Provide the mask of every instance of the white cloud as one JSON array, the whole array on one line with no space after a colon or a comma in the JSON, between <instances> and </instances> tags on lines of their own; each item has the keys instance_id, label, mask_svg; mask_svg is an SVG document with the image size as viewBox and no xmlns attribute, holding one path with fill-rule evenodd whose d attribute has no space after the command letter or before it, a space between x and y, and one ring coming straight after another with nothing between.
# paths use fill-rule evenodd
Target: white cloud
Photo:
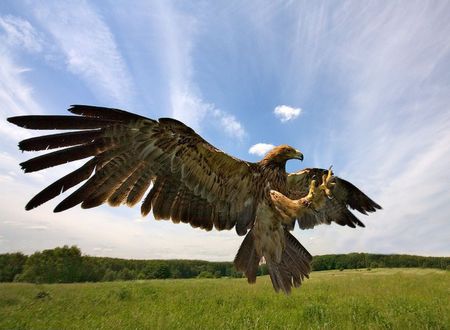
<instances>
[{"instance_id":1,"label":"white cloud","mask_svg":"<svg viewBox=\"0 0 450 330\"><path fill-rule=\"evenodd\" d=\"M45 231L47 230L47 226L43 225L34 225L32 226L26 227L26 229L34 230L39 231Z\"/></svg>"},{"instance_id":2,"label":"white cloud","mask_svg":"<svg viewBox=\"0 0 450 330\"><path fill-rule=\"evenodd\" d=\"M369 7L352 4L336 14L342 21L329 37L340 42L333 46L334 61L340 66L339 72L345 72L344 91L348 101L343 110L332 124L335 158L339 157L342 163L340 175L349 179L383 206L383 210L367 218L361 216L367 227L356 232L333 227L315 229L318 239L314 241L312 253L323 253L361 251L387 253L407 253L435 255L448 255L450 251L448 243L448 220L450 193L445 175L450 165L450 120L448 87L450 79L442 73L449 67L450 49L449 45L450 25L447 18L450 8L426 6L422 3L397 2L388 6L372 3Z\"/></svg>"},{"instance_id":3,"label":"white cloud","mask_svg":"<svg viewBox=\"0 0 450 330\"><path fill-rule=\"evenodd\" d=\"M435 6L420 3L398 2L386 6L375 3L361 5L356 2L349 2L337 10L321 5L297 4L303 7L293 25L297 31L289 42L294 46L284 53L291 61L279 61L278 52L256 52L264 55L260 60L283 78L282 94L297 97L298 104L306 104L307 97L317 97L315 83L326 74L332 87L338 87L339 104L344 103L338 114L321 109L318 118L323 114L328 120L320 121L319 138L310 143L318 149L317 165L330 164L323 159L333 159L337 174L349 179L385 208L368 218L361 216L367 227L362 230L336 226L321 226L312 231L294 232L313 254L358 251L390 253L399 252L438 255L449 255L448 234L449 193L447 175L450 164L450 121L448 85L450 25L448 21L449 5L444 2ZM1 207L3 211L0 227L3 239L0 243L0 251L20 250L28 252L65 244L78 244L84 252L120 257L151 258L195 258L231 260L242 239L233 232L204 232L183 224L177 225L164 221L134 221L139 215L139 209L113 209L103 207L93 210L74 209L59 215L51 212L57 200L30 212L25 212L22 207L42 186L68 170L66 165L33 175L23 175L10 151L0 154ZM79 7L87 8L86 12L73 11L75 20L69 19L76 4L68 2L60 6L50 3L40 21L53 37L62 51L71 70L87 82L94 92L119 98L131 88L130 77L112 35L103 19L84 1ZM174 116L199 129L206 123L212 122L236 132L240 131L238 120L206 101L195 84L195 70L192 51L197 37L195 18L177 10L169 3L162 1L149 5L162 8L150 12L153 24L160 24L160 30L148 32L160 38L147 49L156 50L163 60L157 77L167 77L161 83L167 91L168 108ZM32 86L27 82L27 72L5 48L39 51L42 36L21 20L0 27L19 38L0 43L0 100L2 116L43 112L34 99ZM272 7L250 18L264 30L258 30L259 45L273 46L283 42L273 24L281 10ZM30 133L7 124L2 118L0 122L0 133L10 139L20 140ZM237 54L241 50L232 31L226 31ZM231 56L244 66L251 62L246 58ZM30 227L46 226L47 230L25 230ZM115 81L123 71L126 82ZM71 40L78 41L77 49L71 50ZM167 241L174 238L177 244L167 245ZM85 45L83 38L86 34L87 43L100 46ZM37 37L38 43L33 45L32 36ZM98 54L90 54L106 45ZM75 32L67 24L75 24ZM258 63L251 61L258 72Z\"/></svg>"},{"instance_id":4,"label":"white cloud","mask_svg":"<svg viewBox=\"0 0 450 330\"><path fill-rule=\"evenodd\" d=\"M23 48L29 51L36 52L40 52L43 47L43 40L42 38L28 21L21 18L9 15L0 17L0 26L4 31L4 33L0 40L1 41L11 46L18 46Z\"/></svg>"},{"instance_id":5,"label":"white cloud","mask_svg":"<svg viewBox=\"0 0 450 330\"><path fill-rule=\"evenodd\" d=\"M14 54L9 48L10 44L0 45L0 102L1 106L0 127L0 133L4 143L8 143L11 149L13 148L18 141L30 137L32 133L19 129L6 121L7 117L23 114L38 113L41 109L34 97L32 87L26 80L26 74L29 70L20 66L13 60Z\"/></svg>"},{"instance_id":6,"label":"white cloud","mask_svg":"<svg viewBox=\"0 0 450 330\"><path fill-rule=\"evenodd\" d=\"M246 133L245 129L244 129L242 124L232 115L218 109L214 109L210 112L212 113L212 117L217 119L221 128L225 130L228 135L237 139L241 140L245 137Z\"/></svg>"},{"instance_id":7,"label":"white cloud","mask_svg":"<svg viewBox=\"0 0 450 330\"><path fill-rule=\"evenodd\" d=\"M139 208L128 209L124 207L115 209L106 206L91 210L83 210L77 207L62 214L53 214L52 210L63 195L29 212L24 211L24 206L30 198L48 183L56 180L76 165L70 164L26 175L21 172L18 163L31 154L20 155L16 158L3 151L0 155L0 168L3 172L1 190L4 197L0 201L0 208L4 209L0 231L8 240L0 241L0 253L19 250L28 253L65 244L77 244L84 253L125 258L199 258L213 260L229 260L235 253L242 238L236 236L234 232L224 233L207 233L184 224L176 225L166 221L157 222L150 216L142 221L133 221L139 214ZM94 92L98 92L101 97L122 100L129 94L129 76L112 36L105 23L85 1L80 4L69 2L62 4L49 2L34 10L39 21L56 41L56 49L61 51L66 58L68 68L83 79ZM168 61L170 87L169 91L173 114L186 117L186 122L200 127L205 119L223 127L226 133L237 137L242 136L243 126L231 115L202 100L189 75L185 75L192 67L190 55L184 58L184 45L179 45L175 48L163 51ZM45 113L33 98L31 86L26 82L24 75L26 70L17 66L8 53L0 52L0 100L3 105L2 114L9 115L29 113ZM15 142L30 136L31 132L13 126L3 120L0 124L1 132L10 135ZM168 247L166 241L175 237L178 243ZM179 51L179 56L172 61L168 53ZM177 44L180 39L162 38L166 41ZM206 249L202 247L206 244L210 246ZM164 50L165 41L160 48ZM147 237L152 237L151 243Z\"/></svg>"},{"instance_id":8,"label":"white cloud","mask_svg":"<svg viewBox=\"0 0 450 330\"><path fill-rule=\"evenodd\" d=\"M28 84L24 78L24 74L30 70L17 65L13 59L13 54L0 47L0 103L2 106L2 114L8 115L28 113L36 113L40 109L33 96L33 88Z\"/></svg>"},{"instance_id":9,"label":"white cloud","mask_svg":"<svg viewBox=\"0 0 450 330\"><path fill-rule=\"evenodd\" d=\"M234 231L226 232L206 232L199 229L194 229L185 223L176 225L169 221L156 221L150 216L139 222L133 220L139 216L139 207L131 209L125 207L113 209L107 206L86 210L76 207L62 213L53 213L52 209L57 202L53 200L29 212L23 210L26 201L40 188L24 180L4 187L10 193L0 200L0 206L4 211L1 218L15 220L0 222L0 231L6 239L0 240L0 253L15 251L21 251L27 253L50 248L67 244L79 246L84 254L126 258L153 259L168 259L175 258L190 259L197 258L209 260L230 260L231 256L235 254L242 238L237 236ZM49 181L53 180L53 175L48 174ZM167 245L168 240L173 240L173 244Z\"/></svg>"},{"instance_id":10,"label":"white cloud","mask_svg":"<svg viewBox=\"0 0 450 330\"><path fill-rule=\"evenodd\" d=\"M132 80L112 34L104 20L94 9L91 5L84 1L65 2L53 1L45 1L33 9L42 26L50 32L60 50L64 54L68 70L81 77L92 90L103 100L109 100L120 105L126 105L132 97Z\"/></svg>"},{"instance_id":11,"label":"white cloud","mask_svg":"<svg viewBox=\"0 0 450 330\"><path fill-rule=\"evenodd\" d=\"M242 140L246 136L246 132L242 124L232 115L226 112L216 108L213 104L207 103L190 92L186 90L184 93L174 92L171 99L173 110L174 108L173 116L197 131L201 132L203 122L206 121L214 124L222 130L229 136L238 140Z\"/></svg>"},{"instance_id":12,"label":"white cloud","mask_svg":"<svg viewBox=\"0 0 450 330\"><path fill-rule=\"evenodd\" d=\"M204 102L199 98L194 95L188 90L181 91L177 88L171 91L170 100L172 108L172 116L177 119L181 121L195 130L200 131L202 122L207 114L211 109L211 105Z\"/></svg>"},{"instance_id":13,"label":"white cloud","mask_svg":"<svg viewBox=\"0 0 450 330\"><path fill-rule=\"evenodd\" d=\"M195 130L200 132L205 121L209 124L211 121L224 130L226 134L241 141L246 134L244 127L234 116L223 110L216 108L216 106L206 101L201 97L201 93L196 85L193 81L193 76L192 52L197 34L198 23L195 17L179 12L171 3L162 1L157 3L155 10L161 13L156 20L158 25L159 33L163 36L165 41L161 50L164 54L165 63L169 78L170 102L172 110L172 116L192 127Z\"/></svg>"},{"instance_id":14,"label":"white cloud","mask_svg":"<svg viewBox=\"0 0 450 330\"><path fill-rule=\"evenodd\" d=\"M274 145L265 143L257 143L249 148L248 152L251 154L260 156L264 156L268 151L275 147Z\"/></svg>"},{"instance_id":15,"label":"white cloud","mask_svg":"<svg viewBox=\"0 0 450 330\"><path fill-rule=\"evenodd\" d=\"M301 113L303 111L299 108L295 108L285 105L280 105L276 107L275 106L274 112L275 116L283 122L285 122L296 119Z\"/></svg>"}]
</instances>

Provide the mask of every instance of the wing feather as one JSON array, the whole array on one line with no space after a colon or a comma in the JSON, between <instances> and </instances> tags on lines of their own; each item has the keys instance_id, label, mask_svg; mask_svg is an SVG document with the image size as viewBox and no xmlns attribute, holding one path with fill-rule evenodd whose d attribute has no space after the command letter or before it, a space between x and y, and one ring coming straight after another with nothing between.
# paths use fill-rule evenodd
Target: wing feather
<instances>
[{"instance_id":1,"label":"wing feather","mask_svg":"<svg viewBox=\"0 0 450 330\"><path fill-rule=\"evenodd\" d=\"M127 198L131 191L134 186L136 186L138 180L141 174L140 171L145 164L140 163L136 168L122 184L113 193L108 199L108 204L112 206L118 206L121 204L126 202Z\"/></svg>"},{"instance_id":2,"label":"wing feather","mask_svg":"<svg viewBox=\"0 0 450 330\"><path fill-rule=\"evenodd\" d=\"M105 131L101 130L94 130L74 132L56 134L37 137L24 140L19 143L19 149L23 151L34 151L52 149L89 143L96 139L100 138Z\"/></svg>"},{"instance_id":3,"label":"wing feather","mask_svg":"<svg viewBox=\"0 0 450 330\"><path fill-rule=\"evenodd\" d=\"M302 215L300 219L296 219L301 229L309 229L321 224L331 224L333 221L340 225L354 228L357 226L364 227L364 224L348 209L350 208L358 211L363 214L370 212L374 212L381 207L351 183L338 177L334 177L335 186L334 186L332 199L327 199L320 209L312 210L308 210ZM322 176L326 174L328 170L316 168L309 168L288 175L288 197L292 199L298 199L307 195L311 180L315 180L320 184L322 181Z\"/></svg>"},{"instance_id":4,"label":"wing feather","mask_svg":"<svg viewBox=\"0 0 450 330\"><path fill-rule=\"evenodd\" d=\"M121 188L120 187L133 173L139 165L134 162L130 163L126 163L126 159L118 157L110 162L110 166L108 166L109 173L104 173L107 175L107 179L102 182L101 186L97 186L97 187L88 197L84 199L81 205L82 208L92 208L101 205L107 201L111 195Z\"/></svg>"},{"instance_id":5,"label":"wing feather","mask_svg":"<svg viewBox=\"0 0 450 330\"><path fill-rule=\"evenodd\" d=\"M73 161L78 160L99 154L107 148L107 145L103 139L98 141L82 145L71 147L46 154L33 158L20 164L25 173L37 171L47 168L59 165Z\"/></svg>"},{"instance_id":6,"label":"wing feather","mask_svg":"<svg viewBox=\"0 0 450 330\"><path fill-rule=\"evenodd\" d=\"M56 129L63 130L70 129L68 130L77 129L92 129L106 127L118 123L118 121L98 118L93 118L69 116L61 116L51 115L47 116L35 115L31 115L27 116L23 116L11 117L7 119L10 122L24 128L42 130L52 130Z\"/></svg>"},{"instance_id":7,"label":"wing feather","mask_svg":"<svg viewBox=\"0 0 450 330\"><path fill-rule=\"evenodd\" d=\"M52 199L57 196L63 192L88 179L91 175L95 168L95 161L90 160L81 167L58 180L53 183L36 195L29 201L25 207L26 210L30 210Z\"/></svg>"},{"instance_id":8,"label":"wing feather","mask_svg":"<svg viewBox=\"0 0 450 330\"><path fill-rule=\"evenodd\" d=\"M138 178L134 186L132 187L130 192L127 197L126 204L129 206L133 206L141 200L153 181L155 176L148 168L143 168L142 171L136 171L136 175Z\"/></svg>"},{"instance_id":9,"label":"wing feather","mask_svg":"<svg viewBox=\"0 0 450 330\"><path fill-rule=\"evenodd\" d=\"M36 207L80 183L85 183L57 205L54 212L60 212L80 204L84 208L90 208L106 203L115 206L125 203L131 206L143 198L147 190L151 187L141 206L141 212L144 216L152 210L156 219L171 219L175 222L187 222L193 226L209 230L214 227L220 230L236 227L239 234L245 234L254 219L258 198L262 198L263 183L258 184L255 173L259 170L258 166L232 157L215 148L198 135L189 127L174 119L162 118L157 121L117 109L78 105L74 105L69 110L73 116L24 116L8 118L10 122L28 129L72 130L68 132L31 138L18 143L21 150L28 151L63 148L31 159L21 164L25 172L36 171L81 159L92 157L85 165L55 182L35 196L27 205L27 210Z\"/></svg>"}]
</instances>

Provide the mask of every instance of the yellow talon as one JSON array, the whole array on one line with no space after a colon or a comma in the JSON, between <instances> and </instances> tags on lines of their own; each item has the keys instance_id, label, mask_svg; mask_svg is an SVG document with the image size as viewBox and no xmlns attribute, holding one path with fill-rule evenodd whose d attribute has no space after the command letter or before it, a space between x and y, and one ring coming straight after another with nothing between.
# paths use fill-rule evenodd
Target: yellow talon
<instances>
[{"instance_id":1,"label":"yellow talon","mask_svg":"<svg viewBox=\"0 0 450 330\"><path fill-rule=\"evenodd\" d=\"M327 177L326 176L327 182L331 179L333 174L332 171L332 165L331 165L328 170Z\"/></svg>"},{"instance_id":2,"label":"yellow talon","mask_svg":"<svg viewBox=\"0 0 450 330\"><path fill-rule=\"evenodd\" d=\"M312 201L314 197L315 193L316 185L316 181L314 180L313 179L310 183L309 191L307 196L305 197L310 201Z\"/></svg>"},{"instance_id":3,"label":"yellow talon","mask_svg":"<svg viewBox=\"0 0 450 330\"><path fill-rule=\"evenodd\" d=\"M332 182L329 181L331 181L333 177L332 170L332 166L330 166L326 175L324 174L322 177L322 183L320 187L320 189L324 191L327 197L331 198L332 196L331 188L336 184Z\"/></svg>"}]
</instances>

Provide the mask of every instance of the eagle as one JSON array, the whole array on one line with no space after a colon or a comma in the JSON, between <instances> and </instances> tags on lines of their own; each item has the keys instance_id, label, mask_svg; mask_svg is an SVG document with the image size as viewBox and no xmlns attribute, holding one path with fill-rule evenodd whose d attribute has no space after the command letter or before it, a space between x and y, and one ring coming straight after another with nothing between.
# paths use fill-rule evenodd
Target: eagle
<instances>
[{"instance_id":1,"label":"eagle","mask_svg":"<svg viewBox=\"0 0 450 330\"><path fill-rule=\"evenodd\" d=\"M207 142L192 129L181 122L171 118L152 119L118 109L84 105L72 105L68 110L73 115L31 115L11 117L8 121L23 128L41 130L63 130L54 134L29 138L18 143L19 149L25 151L57 150L30 159L20 164L23 170L28 173L87 158L86 162L80 167L51 184L36 195L25 206L25 210L31 210L63 193L77 185L83 183L55 207L54 212L60 212L79 205L84 209L91 208L107 203L112 206L126 205L133 206L142 200L141 215L146 216L152 211L155 219L169 219L176 223L189 223L192 227L207 230L236 230L237 234L245 237L234 259L235 268L247 277L249 283L255 283L259 264L265 261L275 291L290 293L293 287L299 287L304 279L310 276L312 256L291 233L297 223L301 229L308 229L320 224L335 223L353 228L364 225L349 209L356 210L364 214L382 208L351 183L334 175L331 169L307 168L294 173L286 173L286 162L291 159L303 160L303 153L287 144L272 148L260 162L249 162L230 156Z\"/></svg>"}]
</instances>

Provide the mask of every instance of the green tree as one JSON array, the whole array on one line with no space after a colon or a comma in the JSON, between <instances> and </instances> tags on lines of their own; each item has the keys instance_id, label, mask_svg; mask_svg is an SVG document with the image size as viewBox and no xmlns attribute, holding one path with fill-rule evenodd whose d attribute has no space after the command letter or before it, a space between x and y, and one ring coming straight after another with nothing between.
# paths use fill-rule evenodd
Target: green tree
<instances>
[{"instance_id":1,"label":"green tree","mask_svg":"<svg viewBox=\"0 0 450 330\"><path fill-rule=\"evenodd\" d=\"M171 274L169 266L165 263L162 264L158 266L160 267L157 267L154 273L154 278L161 279L166 279L171 277Z\"/></svg>"},{"instance_id":2,"label":"green tree","mask_svg":"<svg viewBox=\"0 0 450 330\"><path fill-rule=\"evenodd\" d=\"M58 282L65 283L76 282L80 281L82 273L82 261L81 252L79 248L75 246L69 247L66 246L62 247L35 253L28 258L24 266L23 273L20 277L20 280L25 281L39 283L54 283Z\"/></svg>"},{"instance_id":3,"label":"green tree","mask_svg":"<svg viewBox=\"0 0 450 330\"><path fill-rule=\"evenodd\" d=\"M207 271L204 271L200 272L197 276L197 278L214 278L214 276L211 272Z\"/></svg>"},{"instance_id":4,"label":"green tree","mask_svg":"<svg viewBox=\"0 0 450 330\"><path fill-rule=\"evenodd\" d=\"M110 269L107 269L104 274L102 281L107 281L107 282L111 281L115 281L118 277L116 272Z\"/></svg>"},{"instance_id":5,"label":"green tree","mask_svg":"<svg viewBox=\"0 0 450 330\"><path fill-rule=\"evenodd\" d=\"M135 274L127 268L125 268L120 271L119 271L117 275L118 279L123 280L130 280L135 279Z\"/></svg>"},{"instance_id":6,"label":"green tree","mask_svg":"<svg viewBox=\"0 0 450 330\"><path fill-rule=\"evenodd\" d=\"M23 270L24 265L27 259L25 255L19 252L17 253L12 253L4 254L0 255L0 282L12 282Z\"/></svg>"}]
</instances>

